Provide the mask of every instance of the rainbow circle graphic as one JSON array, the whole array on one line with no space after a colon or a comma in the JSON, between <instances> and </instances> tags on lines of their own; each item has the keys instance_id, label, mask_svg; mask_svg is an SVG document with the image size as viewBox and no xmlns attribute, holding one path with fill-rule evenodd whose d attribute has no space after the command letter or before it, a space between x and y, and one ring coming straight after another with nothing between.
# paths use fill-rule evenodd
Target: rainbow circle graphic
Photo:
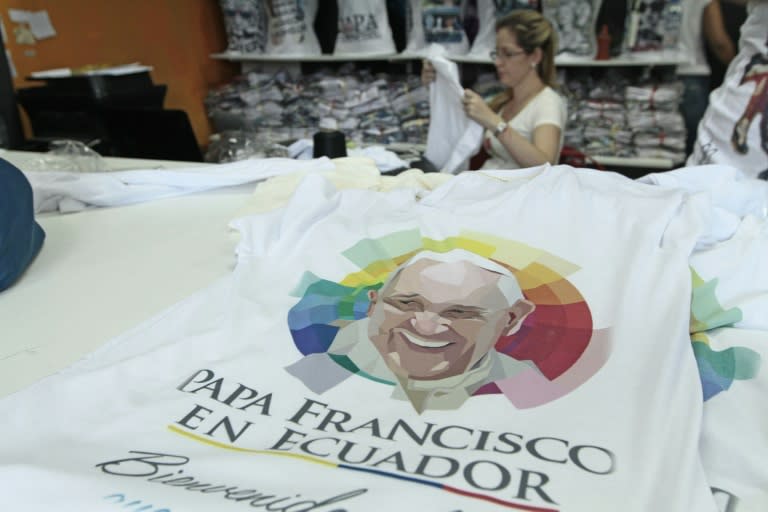
<instances>
[{"instance_id":1,"label":"rainbow circle graphic","mask_svg":"<svg viewBox=\"0 0 768 512\"><path fill-rule=\"evenodd\" d=\"M595 334L590 308L578 290L565 277L578 270L577 266L542 250L520 243L481 233L465 231L456 236L438 240L422 236L418 229L398 232L376 239L365 239L344 251L343 255L361 269L349 274L336 283L307 272L292 294L300 299L288 312L288 323L296 348L304 355L327 352L339 329L348 322L365 318L369 303L367 291L379 289L391 271L420 251L446 252L455 249L463 249L480 255L508 268L515 275L526 298L535 303L536 308L514 335L501 337L495 347L498 352L520 360L531 360L548 381L555 381L566 373L582 357ZM602 359L599 363L590 365L589 374L571 381L568 389L554 394L561 395L583 382L603 365ZM474 395L504 392L494 382L481 387Z\"/></svg>"}]
</instances>

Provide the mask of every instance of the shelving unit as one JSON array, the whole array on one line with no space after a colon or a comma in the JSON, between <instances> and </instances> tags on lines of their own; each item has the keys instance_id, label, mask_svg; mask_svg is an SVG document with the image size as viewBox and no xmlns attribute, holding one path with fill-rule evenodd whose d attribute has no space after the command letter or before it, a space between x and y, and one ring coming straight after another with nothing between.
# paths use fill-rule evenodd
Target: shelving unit
<instances>
[{"instance_id":1,"label":"shelving unit","mask_svg":"<svg viewBox=\"0 0 768 512\"><path fill-rule=\"evenodd\" d=\"M329 54L313 55L271 55L255 53L222 52L209 55L215 59L246 63L261 62L279 63L324 62L343 62L388 61L408 61L421 59L424 55L399 53L391 54L351 55L333 55ZM684 62L677 53L663 52L646 52L635 55L622 56L605 60L598 60L580 57L564 56L559 56L554 60L557 67L616 67L637 66L641 67L678 65ZM450 55L446 57L458 63L481 64L493 65L493 61L488 57Z\"/></svg>"},{"instance_id":2,"label":"shelving unit","mask_svg":"<svg viewBox=\"0 0 768 512\"><path fill-rule=\"evenodd\" d=\"M314 55L270 55L254 53L222 52L220 53L211 54L211 58L236 62L283 62L290 63L313 62L333 62L356 61L371 61L394 60L397 55L393 54L353 55L332 55L328 54Z\"/></svg>"},{"instance_id":3,"label":"shelving unit","mask_svg":"<svg viewBox=\"0 0 768 512\"><path fill-rule=\"evenodd\" d=\"M409 53L366 55L333 55L329 54L313 55L269 55L254 53L223 52L211 54L211 58L242 63L243 73L258 68L260 64L274 65L279 64L292 66L295 71L301 63L392 61L390 62L413 61L421 59L424 55ZM603 60L599 60L563 55L558 56L554 61L557 67L597 68L675 66L684 62L676 52L644 52ZM667 170L683 163L661 158L646 158L603 156L593 156L594 161L610 169L611 167L656 170ZM488 57L464 56L449 56L449 59L460 64L469 64L492 65L493 61Z\"/></svg>"}]
</instances>

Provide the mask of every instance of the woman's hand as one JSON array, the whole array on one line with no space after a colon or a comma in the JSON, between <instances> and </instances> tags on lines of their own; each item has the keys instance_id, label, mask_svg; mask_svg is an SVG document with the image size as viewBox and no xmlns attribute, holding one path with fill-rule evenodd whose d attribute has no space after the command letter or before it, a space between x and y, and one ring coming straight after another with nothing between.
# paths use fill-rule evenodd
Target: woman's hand
<instances>
[{"instance_id":1,"label":"woman's hand","mask_svg":"<svg viewBox=\"0 0 768 512\"><path fill-rule=\"evenodd\" d=\"M421 77L422 84L426 86L435 80L436 76L436 72L430 61L425 59L422 60Z\"/></svg>"},{"instance_id":2,"label":"woman's hand","mask_svg":"<svg viewBox=\"0 0 768 512\"><path fill-rule=\"evenodd\" d=\"M475 92L469 89L465 89L462 101L465 113L471 119L477 122L487 129L494 129L502 119L499 115L493 112L481 96Z\"/></svg>"}]
</instances>

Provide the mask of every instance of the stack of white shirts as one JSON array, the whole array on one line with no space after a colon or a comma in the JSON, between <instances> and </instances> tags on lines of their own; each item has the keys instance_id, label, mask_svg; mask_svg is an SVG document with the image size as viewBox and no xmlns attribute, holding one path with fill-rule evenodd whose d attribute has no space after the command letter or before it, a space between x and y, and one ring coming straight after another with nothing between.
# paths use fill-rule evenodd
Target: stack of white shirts
<instances>
[{"instance_id":1,"label":"stack of white shirts","mask_svg":"<svg viewBox=\"0 0 768 512\"><path fill-rule=\"evenodd\" d=\"M463 173L419 199L415 191L337 190L319 175L309 174L284 208L234 221L241 235L237 266L231 275L117 339L70 368L0 402L4 420L0 425L0 490L8 507L26 511L101 510L141 505L153 509L196 511L255 508L286 511L378 510L677 511L717 512L699 452L702 412L701 385L689 337L691 283L688 260L700 235L706 231L707 196L632 181L613 173L545 166L508 173Z\"/></svg>"}]
</instances>

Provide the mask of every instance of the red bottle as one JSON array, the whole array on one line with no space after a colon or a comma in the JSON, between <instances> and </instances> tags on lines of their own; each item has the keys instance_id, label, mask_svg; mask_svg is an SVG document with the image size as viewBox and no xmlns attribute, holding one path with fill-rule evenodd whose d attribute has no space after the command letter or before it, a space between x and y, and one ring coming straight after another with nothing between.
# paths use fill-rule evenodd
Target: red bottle
<instances>
[{"instance_id":1,"label":"red bottle","mask_svg":"<svg viewBox=\"0 0 768 512\"><path fill-rule=\"evenodd\" d=\"M610 58L611 35L608 30L608 26L604 24L601 29L601 31L597 38L597 51L596 60L606 60Z\"/></svg>"}]
</instances>

